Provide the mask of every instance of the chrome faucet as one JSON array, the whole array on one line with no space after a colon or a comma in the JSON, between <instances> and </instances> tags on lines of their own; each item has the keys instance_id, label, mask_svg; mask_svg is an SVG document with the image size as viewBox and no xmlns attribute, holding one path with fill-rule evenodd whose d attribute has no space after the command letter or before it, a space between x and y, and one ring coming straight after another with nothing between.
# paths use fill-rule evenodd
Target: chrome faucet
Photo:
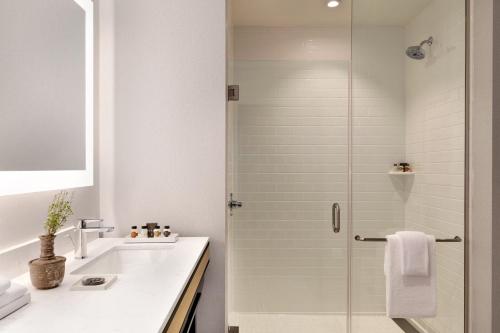
<instances>
[{"instance_id":1,"label":"chrome faucet","mask_svg":"<svg viewBox=\"0 0 500 333\"><path fill-rule=\"evenodd\" d=\"M87 257L87 233L95 232L99 232L99 238L102 238L104 232L110 232L114 230L114 227L101 227L100 224L104 219L80 219L77 224L75 228L75 238L74 242L75 252L75 258L79 259L83 259ZM95 227L89 227L87 223L98 223L99 225Z\"/></svg>"}]
</instances>

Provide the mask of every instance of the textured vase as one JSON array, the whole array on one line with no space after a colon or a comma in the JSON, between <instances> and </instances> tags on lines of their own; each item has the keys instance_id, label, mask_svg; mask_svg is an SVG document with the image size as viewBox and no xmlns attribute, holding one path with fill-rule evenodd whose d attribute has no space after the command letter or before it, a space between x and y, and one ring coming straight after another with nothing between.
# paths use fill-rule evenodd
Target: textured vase
<instances>
[{"instance_id":1,"label":"textured vase","mask_svg":"<svg viewBox=\"0 0 500 333\"><path fill-rule=\"evenodd\" d=\"M32 260L29 263L31 283L38 289L49 289L57 287L63 280L65 272L65 264L66 258L61 256L55 256L54 251L54 243L55 235L44 235L39 237L41 242L41 251L40 258Z\"/></svg>"}]
</instances>

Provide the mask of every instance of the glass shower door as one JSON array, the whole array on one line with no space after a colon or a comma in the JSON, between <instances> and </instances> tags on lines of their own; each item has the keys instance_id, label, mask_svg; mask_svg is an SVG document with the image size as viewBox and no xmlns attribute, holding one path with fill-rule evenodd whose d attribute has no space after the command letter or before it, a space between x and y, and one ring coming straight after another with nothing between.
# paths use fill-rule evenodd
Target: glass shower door
<instances>
[{"instance_id":1,"label":"glass shower door","mask_svg":"<svg viewBox=\"0 0 500 333\"><path fill-rule=\"evenodd\" d=\"M242 207L233 209L229 220L231 244L230 254L230 316L240 327L240 332L260 332L256 329L245 330L245 323L267 327L292 325L286 332L304 332L303 328L313 323L330 326L337 332L345 326L347 295L347 113L346 97L341 101L309 96L316 90L306 85L331 80L327 75L338 71L337 64L320 63L263 61L244 61L235 63L235 76L240 86L240 100L235 107L234 176L233 200L242 201ZM338 219L339 234L333 232L333 219ZM303 77L316 77L310 83ZM328 331L321 328L318 332Z\"/></svg>"},{"instance_id":2,"label":"glass shower door","mask_svg":"<svg viewBox=\"0 0 500 333\"><path fill-rule=\"evenodd\" d=\"M229 35L230 55L227 83L239 85L239 101L228 101L228 199L241 202L242 206L228 210L228 324L239 328L239 333L282 332L290 333L315 332L347 332L348 272L347 248L348 204L348 143L349 29L346 15L330 26L318 26L316 19L299 27L293 22L304 17L288 6L278 6L280 11L275 10L280 1L232 1L233 26ZM305 10L319 10L321 14L327 8L324 3L304 1ZM264 19L271 13L280 13L275 18L278 25ZM340 225L339 233L334 233L333 225L337 218ZM259 21L248 13L261 13Z\"/></svg>"}]
</instances>

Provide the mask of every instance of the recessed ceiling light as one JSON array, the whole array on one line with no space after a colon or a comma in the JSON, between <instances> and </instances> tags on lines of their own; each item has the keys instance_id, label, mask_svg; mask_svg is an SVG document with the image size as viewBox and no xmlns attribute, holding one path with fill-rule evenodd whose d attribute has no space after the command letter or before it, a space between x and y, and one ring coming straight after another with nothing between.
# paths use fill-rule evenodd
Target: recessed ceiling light
<instances>
[{"instance_id":1,"label":"recessed ceiling light","mask_svg":"<svg viewBox=\"0 0 500 333\"><path fill-rule=\"evenodd\" d=\"M328 0L327 2L327 6L330 8L334 8L339 6L341 2L341 0Z\"/></svg>"}]
</instances>

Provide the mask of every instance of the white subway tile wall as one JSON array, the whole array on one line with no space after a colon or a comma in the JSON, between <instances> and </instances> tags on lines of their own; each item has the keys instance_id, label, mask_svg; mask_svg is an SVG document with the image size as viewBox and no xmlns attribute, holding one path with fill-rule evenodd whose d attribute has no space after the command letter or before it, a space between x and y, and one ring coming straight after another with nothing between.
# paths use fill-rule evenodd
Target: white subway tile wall
<instances>
[{"instance_id":1,"label":"white subway tile wall","mask_svg":"<svg viewBox=\"0 0 500 333\"><path fill-rule=\"evenodd\" d=\"M407 160L414 166L416 173L413 180L407 183L406 228L410 230L420 230L438 237L452 237L457 235L463 238L464 232L464 193L465 93L465 0L441 0L432 2L405 27L405 45L414 45L431 36L435 39L431 48L426 48L427 57L421 61L407 59L405 65L406 107L406 148ZM464 321L464 243L440 243L437 248L438 278L438 314L437 318L418 320L418 323L431 332L463 333Z\"/></svg>"}]
</instances>

